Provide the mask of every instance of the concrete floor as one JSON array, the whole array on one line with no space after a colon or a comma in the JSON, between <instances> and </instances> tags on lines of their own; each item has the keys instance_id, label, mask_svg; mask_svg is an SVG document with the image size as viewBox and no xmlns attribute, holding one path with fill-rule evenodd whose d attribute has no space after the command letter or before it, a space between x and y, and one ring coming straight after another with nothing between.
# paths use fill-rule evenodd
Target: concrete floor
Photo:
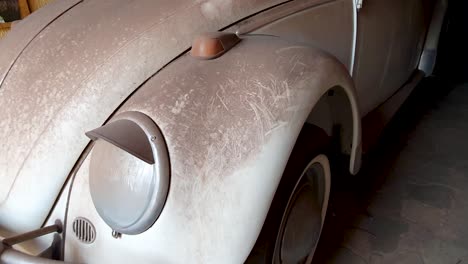
<instances>
[{"instance_id":1,"label":"concrete floor","mask_svg":"<svg viewBox=\"0 0 468 264\"><path fill-rule=\"evenodd\" d=\"M323 233L313 263L396 263L427 264L434 263L455 264L468 263L468 84L453 86L447 85L433 79L427 79L416 90L388 127L375 150L367 155L362 172L357 176L351 176L341 173L333 175L331 200Z\"/></svg>"}]
</instances>

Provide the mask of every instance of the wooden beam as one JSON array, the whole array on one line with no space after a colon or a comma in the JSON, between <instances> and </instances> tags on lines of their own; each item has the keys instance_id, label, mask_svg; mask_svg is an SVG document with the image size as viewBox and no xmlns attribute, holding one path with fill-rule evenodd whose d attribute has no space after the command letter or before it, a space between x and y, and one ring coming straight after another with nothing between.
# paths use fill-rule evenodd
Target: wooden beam
<instances>
[{"instance_id":1,"label":"wooden beam","mask_svg":"<svg viewBox=\"0 0 468 264\"><path fill-rule=\"evenodd\" d=\"M55 1L53 0L28 0L27 1L29 5L29 9L31 13L34 12L39 9L51 2Z\"/></svg>"},{"instance_id":2,"label":"wooden beam","mask_svg":"<svg viewBox=\"0 0 468 264\"><path fill-rule=\"evenodd\" d=\"M18 0L18 4L20 12L20 15L22 19L29 15L31 13L30 10L27 0Z\"/></svg>"},{"instance_id":3,"label":"wooden beam","mask_svg":"<svg viewBox=\"0 0 468 264\"><path fill-rule=\"evenodd\" d=\"M6 35L9 31L11 27L11 23L0 23L0 39Z\"/></svg>"}]
</instances>

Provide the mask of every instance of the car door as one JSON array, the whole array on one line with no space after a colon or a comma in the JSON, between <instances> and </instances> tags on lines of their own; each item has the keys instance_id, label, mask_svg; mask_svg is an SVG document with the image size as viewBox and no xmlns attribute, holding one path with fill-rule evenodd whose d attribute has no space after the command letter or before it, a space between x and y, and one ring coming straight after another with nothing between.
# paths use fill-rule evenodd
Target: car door
<instances>
[{"instance_id":1,"label":"car door","mask_svg":"<svg viewBox=\"0 0 468 264\"><path fill-rule=\"evenodd\" d=\"M417 67L424 42L428 20L427 13L427 8L432 1L418 0L362 0L362 6L358 12L356 55L353 77L354 78L363 116L382 103L398 90L410 77Z\"/></svg>"},{"instance_id":2,"label":"car door","mask_svg":"<svg viewBox=\"0 0 468 264\"><path fill-rule=\"evenodd\" d=\"M353 63L353 55L355 40L355 7L354 0L300 0L286 4L278 8L278 13L284 12L285 13L291 12L292 13L259 28L252 32L255 34L272 35L277 36L292 42L307 44L328 52L333 55L344 64L347 69L352 73ZM267 15L268 19L275 16L275 12L271 15Z\"/></svg>"}]
</instances>

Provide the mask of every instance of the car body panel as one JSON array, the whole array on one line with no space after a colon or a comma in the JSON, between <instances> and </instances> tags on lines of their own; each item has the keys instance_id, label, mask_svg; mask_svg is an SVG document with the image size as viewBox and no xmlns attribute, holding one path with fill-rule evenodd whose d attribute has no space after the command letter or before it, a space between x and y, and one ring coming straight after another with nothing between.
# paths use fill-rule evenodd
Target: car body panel
<instances>
[{"instance_id":1,"label":"car body panel","mask_svg":"<svg viewBox=\"0 0 468 264\"><path fill-rule=\"evenodd\" d=\"M195 35L205 31L215 31L247 16L271 6L276 1L228 1L214 0L194 2L185 0L157 1L95 1L82 2L58 18L37 36L22 53L11 68L0 89L0 104L3 108L0 114L0 138L3 150L0 154L0 178L3 183L0 187L0 210L1 228L17 232L21 232L39 227L44 221L66 178L77 159L89 141L83 136L84 132L102 124L133 91L166 64L187 49ZM6 37L3 41L12 41L13 34ZM49 5L36 13L50 9ZM27 207L17 206L20 204L31 204ZM32 14L27 23L33 23Z\"/></svg>"},{"instance_id":2,"label":"car body panel","mask_svg":"<svg viewBox=\"0 0 468 264\"><path fill-rule=\"evenodd\" d=\"M366 0L358 13L358 31L356 49L355 65L353 77L360 100L360 108L364 116L381 104L399 89L408 80L417 68L424 43L428 25L425 18L424 5L432 1L412 0Z\"/></svg>"},{"instance_id":3,"label":"car body panel","mask_svg":"<svg viewBox=\"0 0 468 264\"><path fill-rule=\"evenodd\" d=\"M423 71L427 75L431 75L434 71L437 58L437 54L439 43L439 37L441 33L444 24L445 16L448 6L448 0L437 0L434 6L431 20L424 45L424 49L422 54L418 68Z\"/></svg>"},{"instance_id":4,"label":"car body panel","mask_svg":"<svg viewBox=\"0 0 468 264\"><path fill-rule=\"evenodd\" d=\"M58 17L83 0L69 0L67 1L58 1L51 3L49 7L31 15L30 17L20 22L15 23L15 30L9 38L2 39L3 43L1 45L9 48L3 48L0 54L0 87L11 68L23 51L38 34Z\"/></svg>"},{"instance_id":5,"label":"car body panel","mask_svg":"<svg viewBox=\"0 0 468 264\"><path fill-rule=\"evenodd\" d=\"M421 0L402 1L365 0L358 15L354 0L296 0L292 1L176 0L168 1L88 0L63 13L27 43L23 42L19 53L1 64L7 72L0 88L0 181L0 234L24 232L54 221L51 217L65 213L60 206L47 218L56 199L68 201L66 259L79 262L242 262L249 253L261 228L290 152L304 121L324 123L329 133L339 124L342 148L350 157L350 171L355 174L360 167L361 145L361 117L381 103L403 85L417 65L425 23L421 22ZM160 127L167 141L171 165L171 183L167 204L153 227L141 234L114 239L109 228L95 211L89 192L88 172L89 156L82 156L90 141L83 134L104 124L123 111L139 111L151 117ZM236 31L245 39L218 59L206 61L195 60L186 53L196 35L206 31ZM77 216L89 218L99 231L94 245L82 244L73 236L70 223ZM14 30L0 44L2 50L12 46L17 35ZM70 182L71 195L66 191L57 197L70 173L74 180ZM332 103L337 91L346 99ZM35 23L34 15L20 23ZM405 16L416 14L414 22ZM331 30L321 25L326 20ZM358 85L355 90L351 74ZM321 110L313 112L319 102ZM310 27L301 25L302 18ZM379 23L384 14L388 19ZM288 25L295 27L288 32Z\"/></svg>"},{"instance_id":6,"label":"car body panel","mask_svg":"<svg viewBox=\"0 0 468 264\"><path fill-rule=\"evenodd\" d=\"M315 3L304 1L296 1L289 3L291 9L306 8L299 12L267 23L268 19L254 17L238 24L236 31L240 33L265 34L278 36L300 43L306 43L329 52L339 59L350 71L356 84L362 116L370 112L396 92L411 76L417 68L422 50L428 26L432 1L410 0L387 1L383 0L367 0L361 10L356 14L356 5L355 1L339 0L337 1L323 1ZM259 16L270 18L281 16L281 12L272 9ZM277 7L284 12L289 9L283 7Z\"/></svg>"},{"instance_id":7,"label":"car body panel","mask_svg":"<svg viewBox=\"0 0 468 264\"><path fill-rule=\"evenodd\" d=\"M93 155L88 156L75 178L70 200L68 218L73 219L79 216L89 219L93 222L99 235L91 246L80 242L72 235L67 237L65 252L67 261L127 263L131 261L137 262L192 263L239 263L245 260L257 238L279 181L298 134L317 101L331 88L339 86L348 94L351 105L347 112L352 113L356 129L360 129L360 118L353 85L347 69L331 56L316 49L283 41L278 38L257 36L244 38L238 45L221 57L212 61L198 60L186 54L170 64L147 82L119 109L118 113L133 111L141 112L152 118L160 128L167 144L171 162L171 186L164 210L154 225L148 231L136 236L122 235L121 239L114 239L111 235L112 230L104 223L95 210L89 192L89 159ZM360 137L356 136L356 148L360 147ZM72 234L72 226L68 225L67 233Z\"/></svg>"},{"instance_id":8,"label":"car body panel","mask_svg":"<svg viewBox=\"0 0 468 264\"><path fill-rule=\"evenodd\" d=\"M251 31L251 34L261 34L278 36L284 39L298 43L306 43L312 46L322 49L332 54L342 62L352 74L355 37L356 33L354 27L354 1L346 0L339 0L337 1L323 1L323 3L317 4L299 12L295 13ZM247 30L242 28L240 30Z\"/></svg>"}]
</instances>

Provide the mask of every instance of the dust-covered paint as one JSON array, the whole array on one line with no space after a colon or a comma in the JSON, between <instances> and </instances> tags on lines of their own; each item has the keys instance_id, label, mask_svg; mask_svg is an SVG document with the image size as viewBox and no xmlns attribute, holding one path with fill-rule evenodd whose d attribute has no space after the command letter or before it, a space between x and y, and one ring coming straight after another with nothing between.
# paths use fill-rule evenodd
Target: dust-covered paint
<instances>
[{"instance_id":1,"label":"dust-covered paint","mask_svg":"<svg viewBox=\"0 0 468 264\"><path fill-rule=\"evenodd\" d=\"M58 17L65 12L80 2L82 0L68 0L66 1L58 1L51 3L47 9L39 11L24 21L18 22L19 21L14 22L15 29L8 38L2 39L2 48L0 54L0 86L6 76L18 57L34 38L46 27Z\"/></svg>"},{"instance_id":2,"label":"dust-covered paint","mask_svg":"<svg viewBox=\"0 0 468 264\"><path fill-rule=\"evenodd\" d=\"M20 232L36 228L43 222L51 206L71 169L88 142L83 133L101 125L132 92L166 64L189 47L194 36L204 31L216 31L252 14L283 1L200 1L196 2L183 0L159 1L107 1L96 0L82 2L55 20L30 41L15 43L33 24L44 19L40 14L52 9L55 3L43 8L23 21L0 45L0 50L21 50L19 57L11 56L1 62L2 73L6 76L0 88L0 140L1 144L0 163L0 224L3 229ZM181 100L178 105L174 104L174 112L181 111L184 104ZM207 10L205 6L213 6L216 10Z\"/></svg>"},{"instance_id":3,"label":"dust-covered paint","mask_svg":"<svg viewBox=\"0 0 468 264\"><path fill-rule=\"evenodd\" d=\"M172 63L147 82L123 105L119 112L138 111L150 116L161 129L167 143L171 167L171 180L169 193L164 209L153 227L137 237L127 236L117 241L110 236L99 237L93 245L84 247L73 239L66 241L66 260L84 262L99 260L116 263L155 261L165 262L220 263L239 263L245 260L257 238L297 136L314 105L329 88L339 86L349 93L354 108L349 110L359 120L352 81L345 67L334 58L313 48L288 43L273 37L250 37L245 39L222 57L210 61L198 60L187 54ZM75 190L71 195L69 217L82 216L90 218L100 232L107 232L108 226L95 214L91 200L87 198L88 188L88 167L84 166L77 175ZM142 254L126 254L129 248ZM112 249L116 254L106 254Z\"/></svg>"}]
</instances>

